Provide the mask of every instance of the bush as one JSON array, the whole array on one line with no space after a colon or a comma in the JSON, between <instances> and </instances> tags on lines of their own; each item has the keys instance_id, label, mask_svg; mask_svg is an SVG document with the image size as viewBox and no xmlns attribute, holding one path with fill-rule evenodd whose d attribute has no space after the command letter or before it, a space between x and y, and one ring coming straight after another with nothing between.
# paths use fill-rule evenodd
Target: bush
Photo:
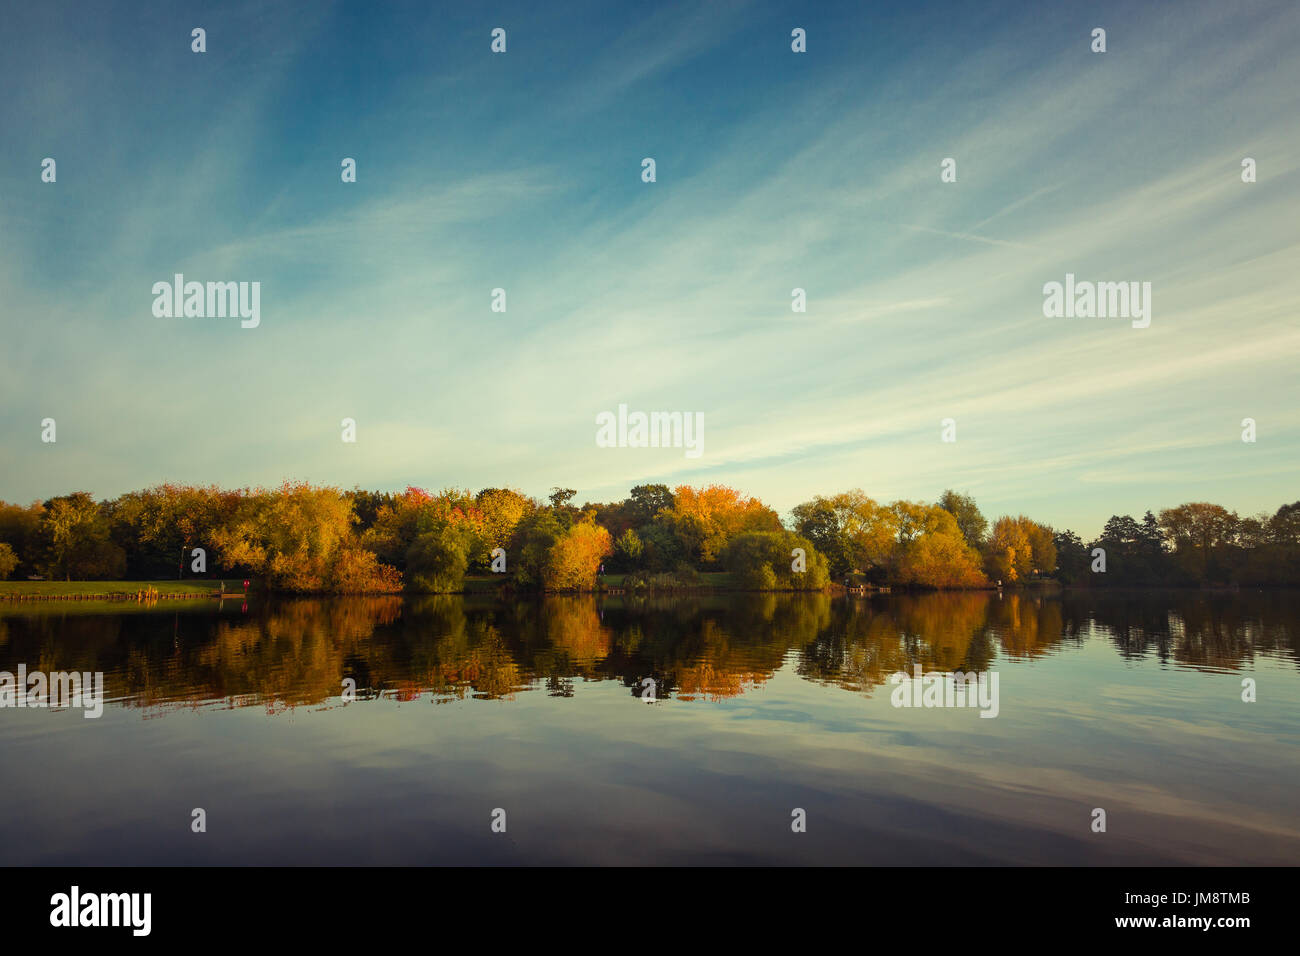
<instances>
[{"instance_id":1,"label":"bush","mask_svg":"<svg viewBox=\"0 0 1300 956\"><path fill-rule=\"evenodd\" d=\"M733 536L720 556L723 566L734 573L740 587L749 590L822 590L828 585L830 579L828 562L807 539L786 530L776 532L750 532ZM804 568L801 572L793 569L795 548L804 551Z\"/></svg>"},{"instance_id":2,"label":"bush","mask_svg":"<svg viewBox=\"0 0 1300 956\"><path fill-rule=\"evenodd\" d=\"M619 537L614 545L613 558L611 562L614 570L621 571L630 571L638 567L641 563L645 548L641 537L632 529L627 529Z\"/></svg>"},{"instance_id":3,"label":"bush","mask_svg":"<svg viewBox=\"0 0 1300 956\"><path fill-rule=\"evenodd\" d=\"M521 522L516 531L510 550L511 557L517 554L518 558L514 565L514 581L519 587L540 589L546 585L546 576L552 548L565 533L559 522L549 510L539 510Z\"/></svg>"},{"instance_id":4,"label":"bush","mask_svg":"<svg viewBox=\"0 0 1300 956\"><path fill-rule=\"evenodd\" d=\"M776 590L778 584L777 577L771 564L764 562L751 564L736 571L737 581L741 589L763 591Z\"/></svg>"},{"instance_id":5,"label":"bush","mask_svg":"<svg viewBox=\"0 0 1300 956\"><path fill-rule=\"evenodd\" d=\"M393 593L401 590L403 576L397 569L380 562L374 553L359 547L348 547L339 551L329 576L330 590L338 593L353 594L378 593Z\"/></svg>"},{"instance_id":6,"label":"bush","mask_svg":"<svg viewBox=\"0 0 1300 956\"><path fill-rule=\"evenodd\" d=\"M463 591L469 560L469 547L465 535L449 526L419 535L408 550L406 556L406 590L423 593L451 593Z\"/></svg>"}]
</instances>

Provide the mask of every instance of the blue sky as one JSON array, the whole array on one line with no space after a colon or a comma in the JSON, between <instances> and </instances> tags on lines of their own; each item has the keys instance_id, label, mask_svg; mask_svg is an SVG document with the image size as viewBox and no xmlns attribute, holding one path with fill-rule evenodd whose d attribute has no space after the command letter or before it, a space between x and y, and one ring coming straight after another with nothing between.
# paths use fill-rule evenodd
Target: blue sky
<instances>
[{"instance_id":1,"label":"blue sky","mask_svg":"<svg viewBox=\"0 0 1300 956\"><path fill-rule=\"evenodd\" d=\"M785 511L813 495L860 487L878 499L934 499L948 486L973 493L987 515L1019 512L1091 535L1112 515L1207 499L1248 514L1300 498L1300 178L1300 7L1292 3L765 4L254 4L136 3L13 7L0 43L0 498L17 502L83 489L102 497L165 481L257 486L292 478L347 487L577 487L580 501L619 499L634 483L729 483ZM154 318L151 286L179 271L189 279L262 282L262 326L245 331L236 319ZM1070 272L1082 279L1152 282L1153 321L1044 318L1042 285ZM595 416L618 407L704 413L704 451L596 447ZM190 52L190 29L207 29L207 53ZM490 30L507 29L507 53L490 53ZM340 182L341 158L357 159L358 182ZM789 51L793 27L807 29L808 53ZM1258 161L1258 183L1241 183L1242 157ZM807 289L808 312L791 313L791 288ZM957 183L940 183L942 158L957 159ZM40 442L44 417L58 421L58 443ZM340 441L342 418L358 421L357 443ZM494 287L507 289L507 313L489 310ZM1089 50L1095 26L1107 29L1107 53ZM957 442L940 442L941 419L956 419ZM1258 442L1241 442L1242 418L1257 420ZM57 159L57 183L40 182L45 156ZM656 158L657 183L639 178L645 156Z\"/></svg>"}]
</instances>

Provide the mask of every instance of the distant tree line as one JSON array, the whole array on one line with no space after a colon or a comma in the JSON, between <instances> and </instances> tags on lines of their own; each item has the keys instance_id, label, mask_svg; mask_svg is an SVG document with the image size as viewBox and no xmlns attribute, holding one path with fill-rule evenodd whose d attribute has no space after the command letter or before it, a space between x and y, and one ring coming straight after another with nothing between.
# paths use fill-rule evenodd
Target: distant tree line
<instances>
[{"instance_id":1,"label":"distant tree line","mask_svg":"<svg viewBox=\"0 0 1300 956\"><path fill-rule=\"evenodd\" d=\"M1160 511L1158 517L1148 510L1139 521L1130 516L1111 516L1097 540L1085 543L1069 529L1055 535L1060 580L1067 584L1089 586L1247 586L1256 587L1300 585L1300 502L1283 505L1272 515L1261 514L1244 518L1216 504L1196 502ZM1093 569L1104 557L1105 573Z\"/></svg>"},{"instance_id":2,"label":"distant tree line","mask_svg":"<svg viewBox=\"0 0 1300 956\"><path fill-rule=\"evenodd\" d=\"M970 496L947 490L936 503L901 501L878 503L858 489L796 505L788 525L768 506L729 487L638 485L622 501L574 506L575 490L556 487L545 502L511 489L375 492L287 482L276 489L235 489L165 484L100 501L83 491L24 506L0 502L0 577L143 580L217 574L255 578L269 589L304 593L459 592L470 575L501 574L514 587L527 590L592 590L602 571L626 575L625 586L692 585L706 572L729 571L735 587L757 590L821 590L833 581L917 588L975 588L1055 578L1072 586L1300 585L1300 502L1245 520L1215 504L1191 503L1135 519L1113 516L1097 541L1084 543L1070 530L1059 532L1023 516L1002 516L990 524Z\"/></svg>"}]
</instances>

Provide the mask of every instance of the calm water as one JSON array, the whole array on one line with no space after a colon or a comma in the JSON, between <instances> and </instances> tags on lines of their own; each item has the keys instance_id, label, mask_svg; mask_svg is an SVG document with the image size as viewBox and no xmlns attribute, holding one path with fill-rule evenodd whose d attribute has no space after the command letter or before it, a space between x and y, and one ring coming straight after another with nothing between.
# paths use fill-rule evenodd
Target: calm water
<instances>
[{"instance_id":1,"label":"calm water","mask_svg":"<svg viewBox=\"0 0 1300 956\"><path fill-rule=\"evenodd\" d=\"M1295 864L1299 862L1300 594L1160 594L1091 596L941 595L850 598L757 595L643 600L560 598L522 604L457 598L309 600L182 611L166 608L89 613L76 605L0 606L0 669L104 671L108 704L97 721L76 710L0 709L0 864L647 864ZM990 720L973 708L895 708L889 674L920 663L927 672L970 670L999 676L999 714ZM190 831L195 807L207 811L207 833ZM806 811L807 832L791 832L792 809ZM1092 833L1093 808L1106 809L1107 831ZM1258 702L1241 701L1245 677L1256 680ZM506 833L490 830L495 808L506 813ZM656 682L656 702L641 699L647 676ZM356 681L356 700L341 698L344 678Z\"/></svg>"}]
</instances>

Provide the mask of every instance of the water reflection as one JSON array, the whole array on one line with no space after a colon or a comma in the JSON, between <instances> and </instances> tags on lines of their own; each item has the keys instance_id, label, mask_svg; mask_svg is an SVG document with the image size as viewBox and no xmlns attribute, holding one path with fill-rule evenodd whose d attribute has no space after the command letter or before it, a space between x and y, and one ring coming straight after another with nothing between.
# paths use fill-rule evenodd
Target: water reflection
<instances>
[{"instance_id":1,"label":"water reflection","mask_svg":"<svg viewBox=\"0 0 1300 956\"><path fill-rule=\"evenodd\" d=\"M265 707L269 713L338 702L345 678L355 682L357 699L509 699L529 689L569 698L580 681L618 681L637 697L649 676L659 699L718 701L738 697L768 682L784 663L805 680L871 696L895 671L985 671L998 660L1032 660L1100 635L1123 660L1155 659L1164 664L1214 672L1235 670L1265 654L1296 664L1300 596L1287 592L1240 594L1082 594L1057 595L964 593L835 598L825 595L755 595L630 599L560 598L508 603L451 596L284 601L244 610L237 605L209 612L58 613L30 606L0 615L0 669L104 671L110 700L154 712L193 706Z\"/></svg>"},{"instance_id":2,"label":"water reflection","mask_svg":"<svg viewBox=\"0 0 1300 956\"><path fill-rule=\"evenodd\" d=\"M905 594L847 599L816 595L744 595L642 600L568 598L510 603L461 598L308 600L192 611L21 606L0 611L0 670L103 671L110 703L99 720L56 710L0 709L0 863L5 865L682 864L1277 865L1300 859L1294 728L1300 723L1300 682L1295 681L1300 595L1282 594ZM917 665L929 672L992 672L1001 679L1001 708L995 721L965 709L894 708L889 676ZM189 824L193 807L206 807L219 839L195 838ZM1103 839L1089 828L1092 808L1106 807L1111 828ZM508 835L489 831L489 812L509 807ZM808 810L808 832L790 833L792 807ZM1258 681L1259 702L1243 703L1241 677ZM655 679L658 706L639 703L646 677ZM340 700L347 679L356 682L356 703Z\"/></svg>"}]
</instances>

